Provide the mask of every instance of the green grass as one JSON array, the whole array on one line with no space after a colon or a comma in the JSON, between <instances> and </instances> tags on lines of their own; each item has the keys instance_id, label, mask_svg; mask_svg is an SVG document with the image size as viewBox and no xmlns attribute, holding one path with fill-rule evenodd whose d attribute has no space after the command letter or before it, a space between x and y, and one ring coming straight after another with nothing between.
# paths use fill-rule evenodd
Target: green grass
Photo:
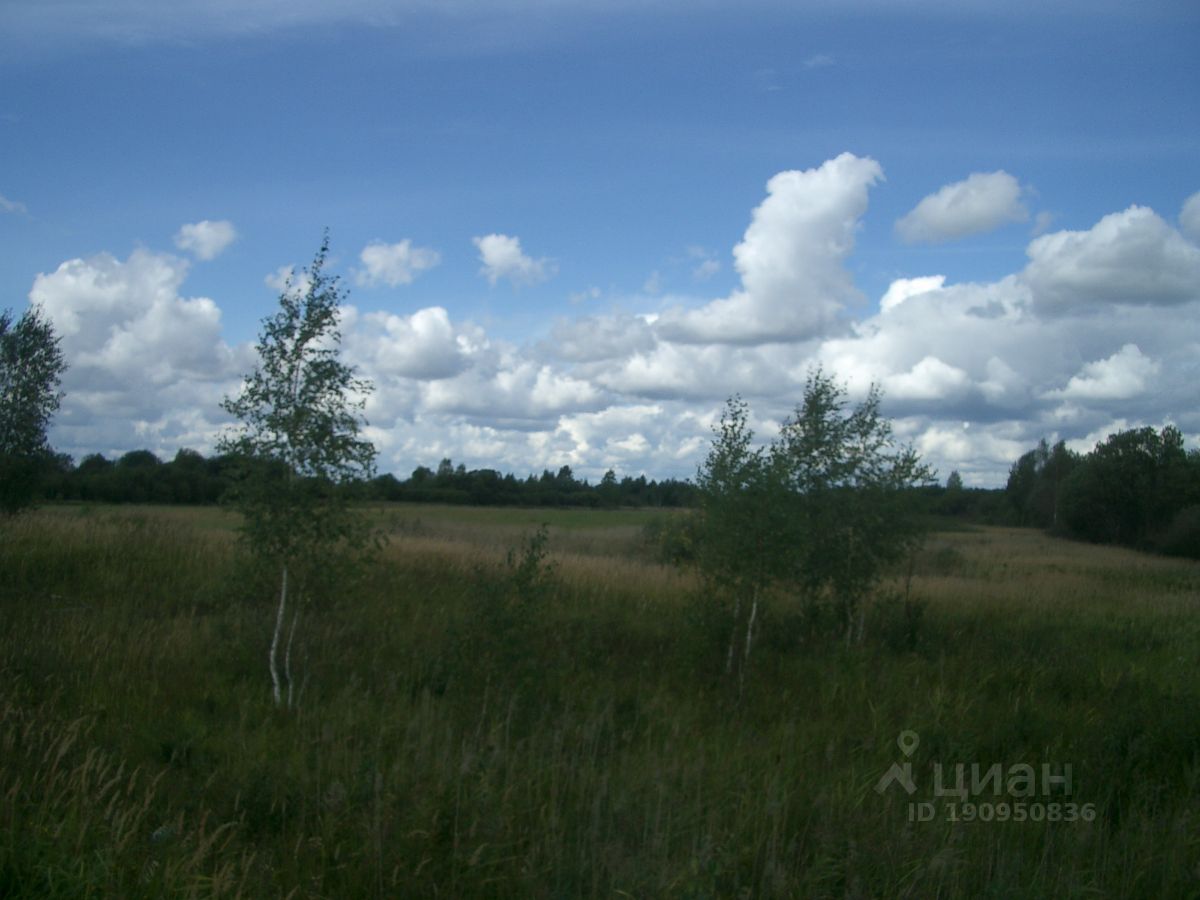
<instances>
[{"instance_id":1,"label":"green grass","mask_svg":"<svg viewBox=\"0 0 1200 900\"><path fill-rule=\"evenodd\" d=\"M1190 897L1200 890L1200 565L1051 540L1034 532L988 528L935 535L916 561L911 589L924 614L910 621L898 601L875 608L861 647L822 638L783 600L769 607L743 695L722 673L726 626L690 576L657 566L638 546L647 511L483 510L405 506L375 511L392 540L377 560L350 573L301 621L309 682L299 713L274 710L266 666L275 586L229 540L233 519L219 510L52 508L5 525L0 550L5 627L0 644L0 897ZM1072 766L1072 796L1027 799L1095 804L1094 822L948 822L929 775L936 765ZM905 792L874 790L888 766L904 760L895 741L906 728L921 736L911 759L921 801L938 803L933 822L909 822ZM547 521L553 573L529 583L504 566L505 551Z\"/></svg>"}]
</instances>

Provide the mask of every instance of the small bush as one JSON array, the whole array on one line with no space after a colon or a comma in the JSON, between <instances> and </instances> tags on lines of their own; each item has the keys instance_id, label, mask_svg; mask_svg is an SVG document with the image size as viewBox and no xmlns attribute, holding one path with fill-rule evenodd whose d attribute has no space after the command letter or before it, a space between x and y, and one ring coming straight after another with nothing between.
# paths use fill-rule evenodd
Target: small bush
<instances>
[{"instance_id":1,"label":"small bush","mask_svg":"<svg viewBox=\"0 0 1200 900\"><path fill-rule=\"evenodd\" d=\"M518 681L528 676L536 660L536 632L544 618L545 608L556 587L555 565L548 561L548 527L544 524L524 539L520 547L509 550L503 569L499 571L482 567L477 570L468 617L451 637L455 670L482 673L486 680L505 673L516 676Z\"/></svg>"},{"instance_id":2,"label":"small bush","mask_svg":"<svg viewBox=\"0 0 1200 900\"><path fill-rule=\"evenodd\" d=\"M680 566L694 563L697 559L697 544L696 523L693 515L677 514L656 517L644 526L642 532L641 543L647 555L655 561L670 565Z\"/></svg>"}]
</instances>

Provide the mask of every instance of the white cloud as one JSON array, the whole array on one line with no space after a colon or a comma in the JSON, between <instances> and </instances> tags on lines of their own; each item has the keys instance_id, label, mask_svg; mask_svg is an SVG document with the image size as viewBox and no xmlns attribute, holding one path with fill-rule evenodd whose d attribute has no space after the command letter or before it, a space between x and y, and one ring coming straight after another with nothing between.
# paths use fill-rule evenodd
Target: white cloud
<instances>
[{"instance_id":1,"label":"white cloud","mask_svg":"<svg viewBox=\"0 0 1200 900\"><path fill-rule=\"evenodd\" d=\"M356 283L363 286L373 286L384 284L392 287L411 284L417 275L438 265L441 260L440 253L430 248L414 247L408 238L393 245L377 241L368 244L360 253L360 260L364 268L356 273Z\"/></svg>"},{"instance_id":2,"label":"white cloud","mask_svg":"<svg viewBox=\"0 0 1200 900\"><path fill-rule=\"evenodd\" d=\"M814 69L830 67L834 65L836 60L833 54L825 53L821 53L810 56L804 60L804 66L808 69Z\"/></svg>"},{"instance_id":3,"label":"white cloud","mask_svg":"<svg viewBox=\"0 0 1200 900\"><path fill-rule=\"evenodd\" d=\"M226 220L217 221L203 220L199 222L183 225L173 238L176 247L190 253L200 260L212 260L236 240L237 233L232 223Z\"/></svg>"},{"instance_id":4,"label":"white cloud","mask_svg":"<svg viewBox=\"0 0 1200 900\"><path fill-rule=\"evenodd\" d=\"M917 206L896 223L896 233L907 242L942 242L993 230L1007 223L1025 221L1029 213L1021 201L1022 191L1017 179L1002 170L991 173L974 173L962 181L947 185L922 199Z\"/></svg>"},{"instance_id":5,"label":"white cloud","mask_svg":"<svg viewBox=\"0 0 1200 900\"><path fill-rule=\"evenodd\" d=\"M850 321L846 307L857 294L845 266L871 185L882 176L876 163L846 155L807 172L784 173L772 182L734 254L742 285L728 297L705 304L678 298L624 298L627 309L558 319L546 334L518 347L492 338L479 326L432 305L405 314L347 306L341 311L345 358L378 385L366 408L383 467L403 474L443 458L520 473L567 465L595 479L611 466L621 473L690 476L709 445L710 426L725 397L739 391L751 401L758 433L767 438L801 398L805 376L819 362L858 398L872 381L885 387L884 411L937 469L957 468L969 484L1001 484L1010 463L1044 435L1076 442L1118 426L1176 421L1187 434L1200 433L1194 386L1200 382L1200 296L1196 296L1196 247L1148 210L1133 209L1104 218L1089 230L1045 235L1030 242L1028 268L991 282L953 284L940 274L896 279L880 300L879 308ZM67 452L121 451L147 445L166 456L185 444L207 451L223 417L217 403L253 365L253 349L224 344L217 302L184 293L188 261L139 249L123 261L106 254L68 262L36 280L30 298L47 306L70 362L65 406L55 421L52 442ZM284 266L266 279L278 291L294 269ZM674 265L710 258L690 251ZM822 334L819 314L838 327Z\"/></svg>"},{"instance_id":6,"label":"white cloud","mask_svg":"<svg viewBox=\"0 0 1200 900\"><path fill-rule=\"evenodd\" d=\"M23 215L27 213L27 208L25 204L18 201L12 200L0 193L0 212Z\"/></svg>"},{"instance_id":7,"label":"white cloud","mask_svg":"<svg viewBox=\"0 0 1200 900\"><path fill-rule=\"evenodd\" d=\"M220 310L211 298L184 298L178 293L189 266L183 259L136 249L125 262L106 254L65 261L53 273L37 275L29 297L42 305L60 337L68 365L63 384L66 396L55 422L55 445L76 453L145 446L170 454L181 446L208 446L222 415L217 406L223 392L234 389L247 361L245 348L235 351L221 339Z\"/></svg>"},{"instance_id":8,"label":"white cloud","mask_svg":"<svg viewBox=\"0 0 1200 900\"><path fill-rule=\"evenodd\" d=\"M1049 392L1047 396L1071 400L1090 401L1134 398L1145 393L1153 378L1160 372L1160 365L1144 355L1136 344L1128 343L1115 353L1104 359L1088 363L1076 375L1072 376L1064 389Z\"/></svg>"},{"instance_id":9,"label":"white cloud","mask_svg":"<svg viewBox=\"0 0 1200 900\"><path fill-rule=\"evenodd\" d=\"M1022 276L1032 289L1039 307L1049 310L1096 308L1110 304L1173 305L1200 299L1200 247L1187 241L1149 208L1133 206L1122 212L1107 215L1088 231L1061 231L1039 237L1031 242L1027 251L1030 261Z\"/></svg>"},{"instance_id":10,"label":"white cloud","mask_svg":"<svg viewBox=\"0 0 1200 900\"><path fill-rule=\"evenodd\" d=\"M889 376L884 382L884 386L889 395L898 400L943 400L960 396L969 388L971 382L966 372L959 368L947 364L933 355L923 357L910 371Z\"/></svg>"},{"instance_id":11,"label":"white cloud","mask_svg":"<svg viewBox=\"0 0 1200 900\"><path fill-rule=\"evenodd\" d=\"M1200 190L1190 196L1184 203L1179 216L1179 222L1183 233L1196 243L1200 243Z\"/></svg>"},{"instance_id":12,"label":"white cloud","mask_svg":"<svg viewBox=\"0 0 1200 900\"><path fill-rule=\"evenodd\" d=\"M452 325L446 310L440 307L423 308L407 317L384 312L372 312L361 316L353 306L343 309L341 324L348 357L379 377L398 376L411 379L434 380L452 377L467 368L471 347L470 338Z\"/></svg>"},{"instance_id":13,"label":"white cloud","mask_svg":"<svg viewBox=\"0 0 1200 900\"><path fill-rule=\"evenodd\" d=\"M479 257L483 265L480 272L492 286L502 279L508 280L515 286L531 286L548 280L556 271L553 261L545 258L536 260L523 253L518 237L495 233L471 239L479 251Z\"/></svg>"},{"instance_id":14,"label":"white cloud","mask_svg":"<svg viewBox=\"0 0 1200 900\"><path fill-rule=\"evenodd\" d=\"M658 325L660 336L676 342L752 344L803 339L832 331L845 304L861 298L842 262L853 249L858 220L866 210L868 189L884 175L877 161L845 153L813 170L780 172L767 183L768 196L755 211L742 241L734 249L735 264L743 286L727 298L713 301L698 309L673 308L662 315Z\"/></svg>"},{"instance_id":15,"label":"white cloud","mask_svg":"<svg viewBox=\"0 0 1200 900\"><path fill-rule=\"evenodd\" d=\"M555 322L549 338L539 346L549 356L563 360L582 362L624 358L634 353L651 351L655 344L652 328L643 318L629 315L591 316L570 320L563 319Z\"/></svg>"},{"instance_id":16,"label":"white cloud","mask_svg":"<svg viewBox=\"0 0 1200 900\"><path fill-rule=\"evenodd\" d=\"M945 275L935 275L893 280L880 301L880 310L885 312L897 306L908 298L941 289L945 282Z\"/></svg>"},{"instance_id":17,"label":"white cloud","mask_svg":"<svg viewBox=\"0 0 1200 900\"><path fill-rule=\"evenodd\" d=\"M431 382L423 386L423 405L433 412L463 415L486 424L503 423L511 427L525 428L554 419L564 413L603 407L602 392L588 381L557 370L549 364L540 364L512 351L496 355L491 365L478 364L455 378Z\"/></svg>"}]
</instances>

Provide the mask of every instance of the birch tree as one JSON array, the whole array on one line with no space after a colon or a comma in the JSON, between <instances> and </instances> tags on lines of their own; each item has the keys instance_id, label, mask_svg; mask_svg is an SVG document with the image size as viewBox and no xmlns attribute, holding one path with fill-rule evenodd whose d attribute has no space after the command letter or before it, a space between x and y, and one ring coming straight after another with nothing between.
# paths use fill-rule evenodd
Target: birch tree
<instances>
[{"instance_id":1,"label":"birch tree","mask_svg":"<svg viewBox=\"0 0 1200 900\"><path fill-rule=\"evenodd\" d=\"M327 234L310 267L298 278L290 278L279 297L279 311L264 319L257 344L258 364L245 378L239 394L225 397L221 406L238 420L218 441L218 451L234 456L242 463L234 500L244 517L242 532L252 551L279 571L279 595L268 659L275 704L291 706L300 703L290 660L306 586L306 576L321 557L336 545L366 537L365 524L350 510L344 487L351 479L372 477L376 450L361 434L365 401L374 386L340 360L339 308L345 296L336 277L325 274L329 240Z\"/></svg>"},{"instance_id":2,"label":"birch tree","mask_svg":"<svg viewBox=\"0 0 1200 900\"><path fill-rule=\"evenodd\" d=\"M788 551L786 578L807 602L831 602L848 643L861 638L864 626L864 600L877 585L888 566L904 558L922 537L907 495L911 488L931 483L933 473L910 446L897 443L890 422L881 413L882 392L873 384L862 401L851 407L845 389L819 368L807 380L803 401L784 424L771 452L788 509L783 521Z\"/></svg>"},{"instance_id":3,"label":"birch tree","mask_svg":"<svg viewBox=\"0 0 1200 900\"><path fill-rule=\"evenodd\" d=\"M739 673L739 685L744 681L764 592L780 574L786 550L780 543L781 529L777 472L766 449L754 444L754 435L749 426L749 406L739 397L730 398L714 431L712 446L697 476L700 504L698 535L701 551L696 559L710 590L732 600L732 629L725 662L726 674Z\"/></svg>"},{"instance_id":4,"label":"birch tree","mask_svg":"<svg viewBox=\"0 0 1200 900\"><path fill-rule=\"evenodd\" d=\"M726 657L726 672L738 670L739 687L743 683L766 597L793 598L814 611L831 609L848 643L863 636L865 601L888 567L904 557L920 537L919 523L912 516L906 496L909 489L929 482L932 475L911 448L897 444L889 421L880 414L881 392L872 386L864 400L851 408L844 389L819 369L807 379L803 400L782 426L776 440L757 446L749 424L749 407L740 397L730 398L714 433L713 444L696 480L700 499L698 564L711 592L732 602L733 632Z\"/></svg>"}]
</instances>

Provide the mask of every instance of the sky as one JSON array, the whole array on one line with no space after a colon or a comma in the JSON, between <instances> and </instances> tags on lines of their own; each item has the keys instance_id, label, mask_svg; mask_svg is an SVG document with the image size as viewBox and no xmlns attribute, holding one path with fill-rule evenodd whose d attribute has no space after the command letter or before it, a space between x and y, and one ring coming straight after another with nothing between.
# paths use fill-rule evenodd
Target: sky
<instances>
[{"instance_id":1,"label":"sky","mask_svg":"<svg viewBox=\"0 0 1200 900\"><path fill-rule=\"evenodd\" d=\"M168 459L184 446L208 453L229 421L219 404L254 366L257 329L329 233L331 270L344 288L342 357L376 385L365 411L381 470L402 476L441 459L523 475L569 464L577 476L694 477L726 398L741 393L764 441L795 408L816 366L845 385L852 402L877 383L896 432L944 477L956 469L968 485L1002 487L1012 462L1043 437L1085 452L1116 429L1177 424L1191 448L1200 442L1200 13L1193 1L751 0L744 2L506 0L3 0L0 20L0 308L40 304L54 325L69 365L50 443L73 456L148 448Z\"/></svg>"}]
</instances>

